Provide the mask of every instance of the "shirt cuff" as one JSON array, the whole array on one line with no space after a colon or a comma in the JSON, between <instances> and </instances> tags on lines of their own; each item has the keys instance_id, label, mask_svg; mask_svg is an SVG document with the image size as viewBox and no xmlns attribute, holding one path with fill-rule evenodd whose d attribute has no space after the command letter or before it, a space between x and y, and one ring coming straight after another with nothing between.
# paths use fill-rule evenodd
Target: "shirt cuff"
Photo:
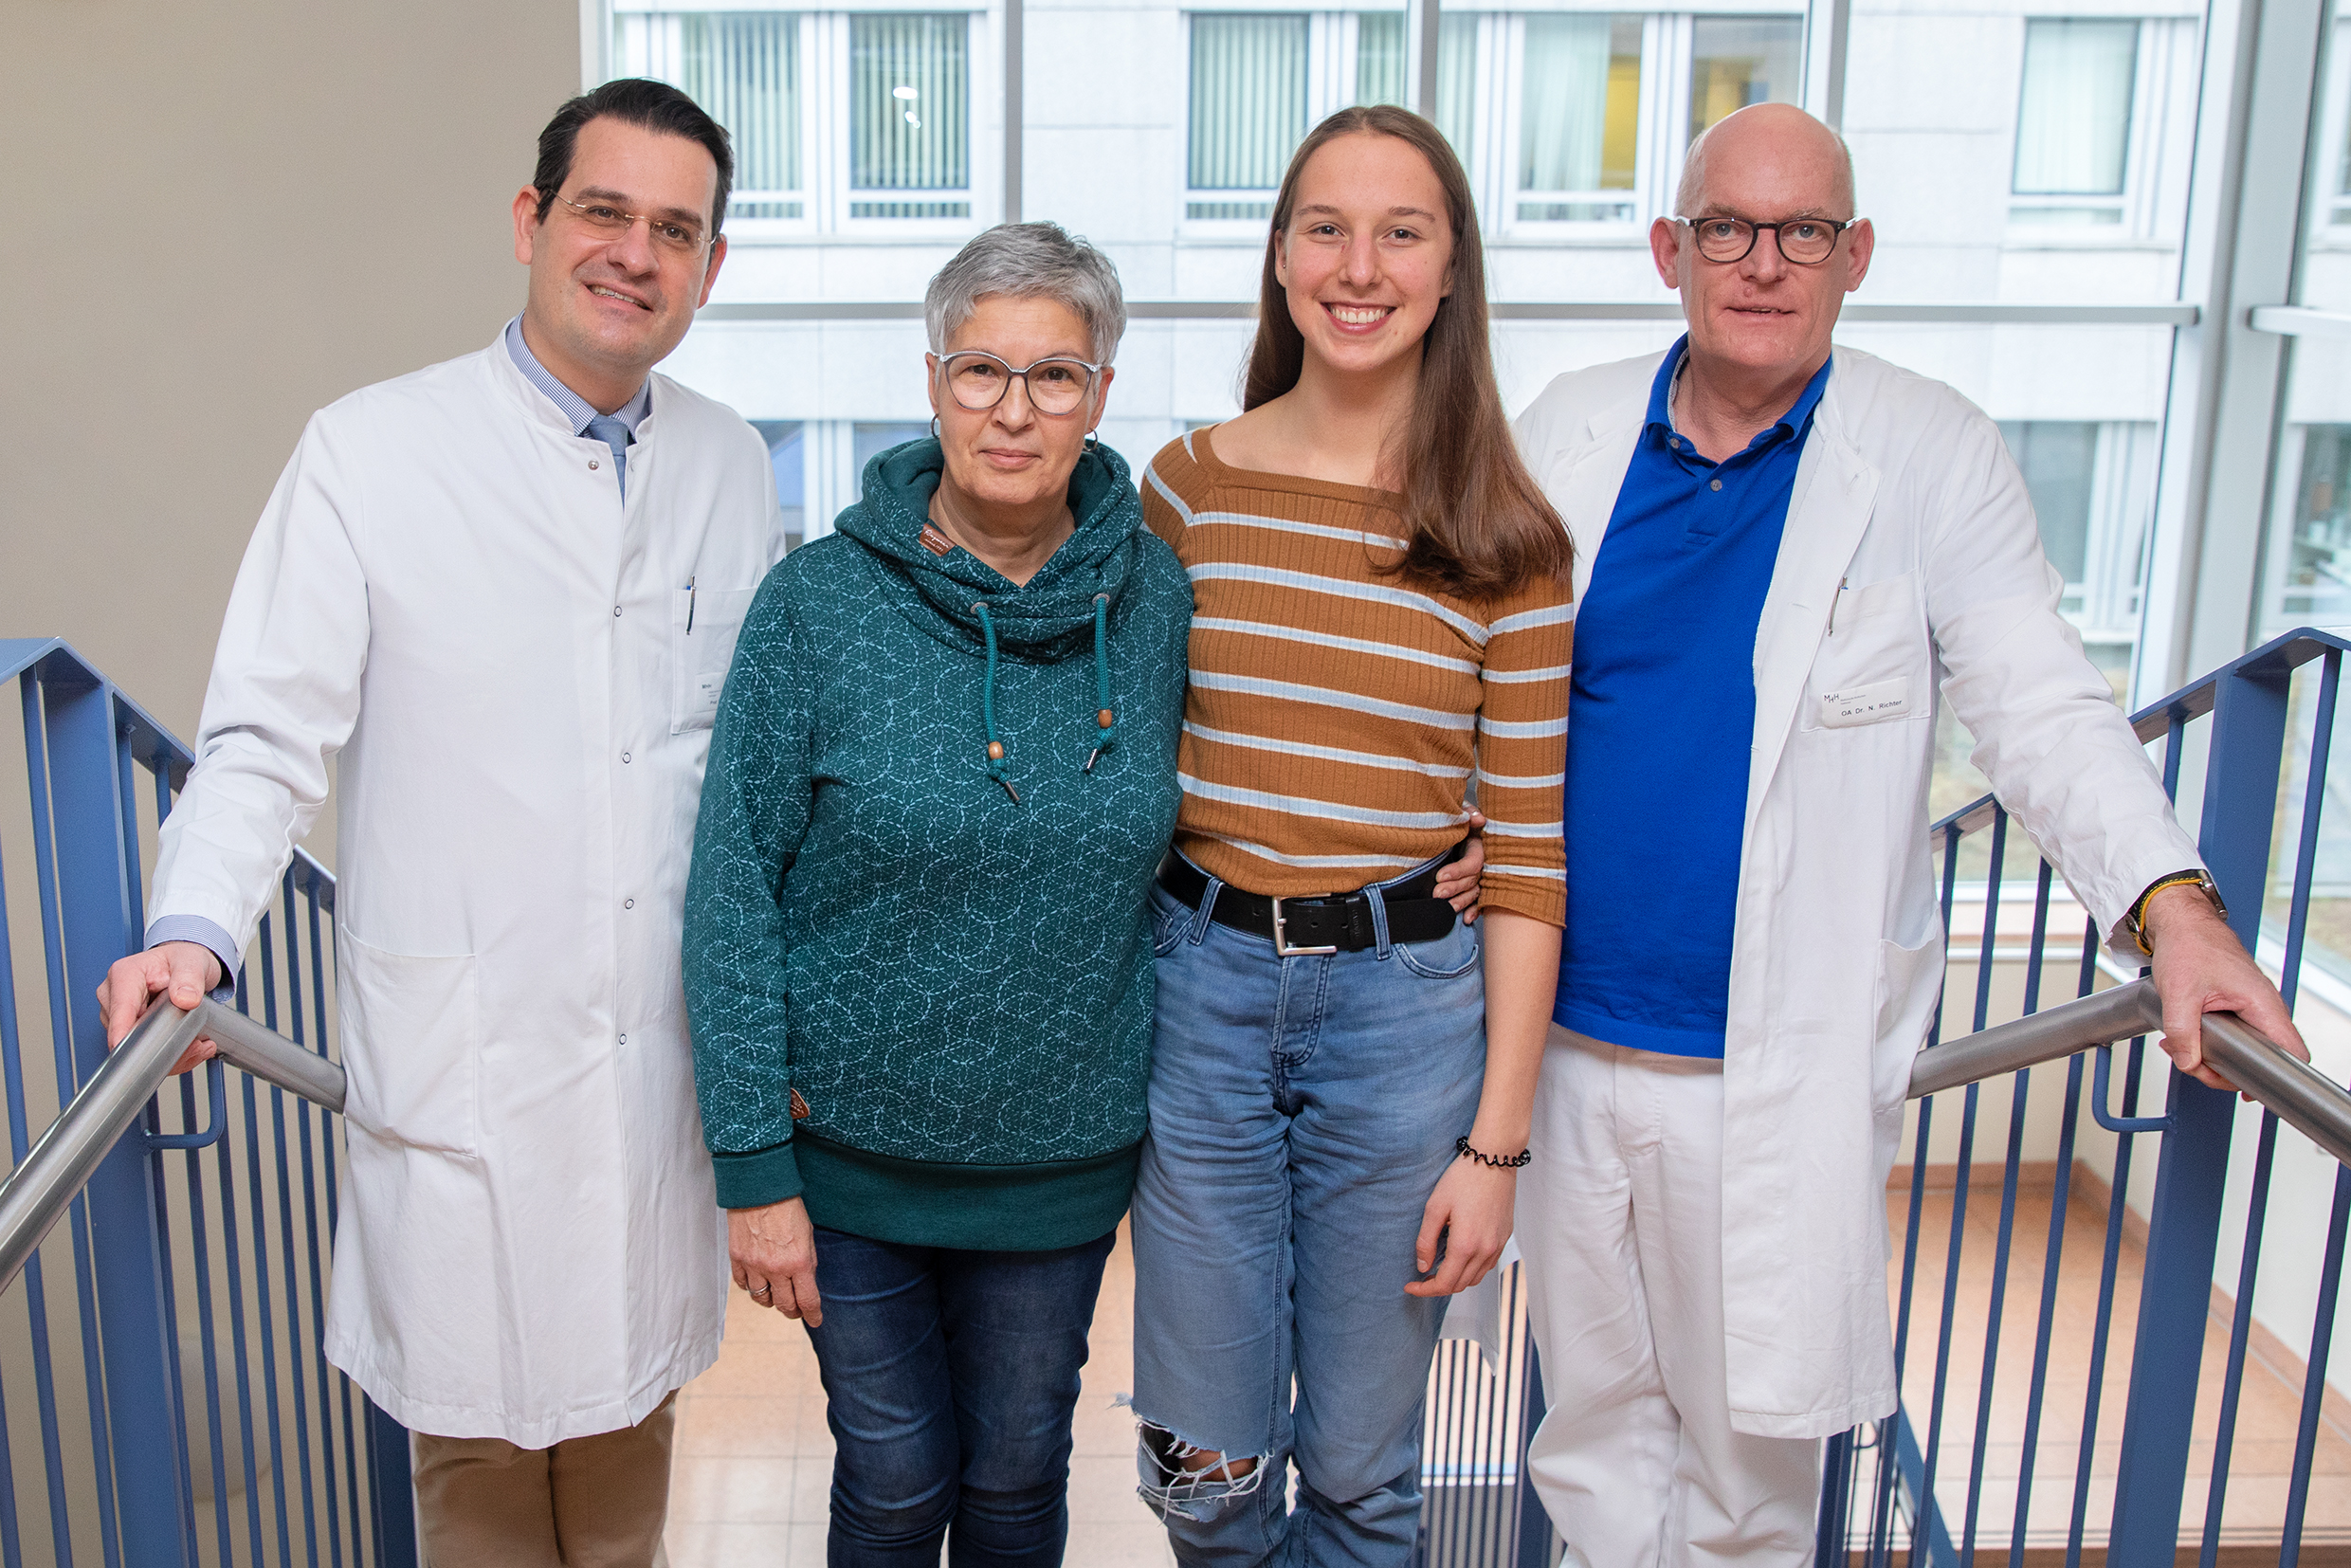
<instances>
[{"instance_id":1,"label":"shirt cuff","mask_svg":"<svg viewBox=\"0 0 2351 1568\"><path fill-rule=\"evenodd\" d=\"M145 941L149 949L168 941L187 941L202 945L211 952L221 964L222 982L210 993L210 999L226 1004L233 1004L236 982L242 957L230 935L215 922L199 915L162 915L149 923Z\"/></svg>"},{"instance_id":2,"label":"shirt cuff","mask_svg":"<svg viewBox=\"0 0 2351 1568\"><path fill-rule=\"evenodd\" d=\"M737 1154L713 1153L718 1205L726 1210L764 1207L802 1195L803 1188L793 1145L788 1141L764 1150Z\"/></svg>"}]
</instances>

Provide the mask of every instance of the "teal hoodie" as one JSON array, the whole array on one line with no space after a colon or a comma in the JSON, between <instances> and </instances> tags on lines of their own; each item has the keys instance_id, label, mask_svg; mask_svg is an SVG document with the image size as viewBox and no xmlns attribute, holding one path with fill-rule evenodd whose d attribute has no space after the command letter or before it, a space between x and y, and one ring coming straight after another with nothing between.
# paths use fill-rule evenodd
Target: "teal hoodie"
<instances>
[{"instance_id":1,"label":"teal hoodie","mask_svg":"<svg viewBox=\"0 0 2351 1568\"><path fill-rule=\"evenodd\" d=\"M1075 531L1028 584L1017 587L961 549L937 554L922 541L943 459L936 440L920 440L877 455L832 535L795 551L769 574L745 621L716 720L686 897L683 972L703 1122L722 1207L753 1207L802 1195L815 1224L888 1242L992 1249L1045 1249L1085 1243L1112 1230L1127 1205L1141 1140L1154 994L1145 896L1175 823L1191 590L1172 552L1145 529L1126 465L1106 447L1082 455L1069 485Z\"/></svg>"}]
</instances>

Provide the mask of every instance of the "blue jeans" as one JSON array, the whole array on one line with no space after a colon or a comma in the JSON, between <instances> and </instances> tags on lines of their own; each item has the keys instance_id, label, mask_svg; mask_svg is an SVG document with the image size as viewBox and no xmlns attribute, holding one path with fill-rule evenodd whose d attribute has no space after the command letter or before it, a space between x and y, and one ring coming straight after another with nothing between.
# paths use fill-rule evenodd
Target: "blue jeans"
<instances>
[{"instance_id":1,"label":"blue jeans","mask_svg":"<svg viewBox=\"0 0 2351 1568\"><path fill-rule=\"evenodd\" d=\"M1397 1568L1412 1560L1421 1499L1417 1485L1424 1390L1445 1303L1405 1295L1425 1204L1475 1118L1485 1056L1481 939L1465 925L1431 942L1325 956L1280 957L1269 941L1210 921L1213 884L1197 913L1155 887L1157 1005L1147 1137L1132 1217L1136 1260L1135 1390L1142 1497L1165 1521L1181 1564ZM1180 1471L1181 1459L1202 1449L1258 1464L1237 1481ZM1287 1470L1295 1462L1298 1508L1290 1510Z\"/></svg>"},{"instance_id":2,"label":"blue jeans","mask_svg":"<svg viewBox=\"0 0 2351 1568\"><path fill-rule=\"evenodd\" d=\"M896 1245L819 1228L815 1232L824 1323L809 1329L828 1398L828 1422L836 1443L828 1546L828 1568L937 1568L944 1539L953 1568L1053 1568L1062 1562L1067 1533L1066 1493L1072 1421L1099 1287L1116 1232L1083 1246L1045 1252L960 1250Z\"/></svg>"}]
</instances>

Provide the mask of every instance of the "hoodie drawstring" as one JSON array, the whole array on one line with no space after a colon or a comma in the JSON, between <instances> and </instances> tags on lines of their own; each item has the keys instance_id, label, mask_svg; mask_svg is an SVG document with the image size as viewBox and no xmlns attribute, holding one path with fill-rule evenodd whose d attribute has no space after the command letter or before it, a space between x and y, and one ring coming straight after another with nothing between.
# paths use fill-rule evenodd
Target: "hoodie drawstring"
<instances>
[{"instance_id":1,"label":"hoodie drawstring","mask_svg":"<svg viewBox=\"0 0 2351 1568\"><path fill-rule=\"evenodd\" d=\"M1001 786L1016 805L1023 802L1007 775L1007 750L998 734L994 709L995 689L1000 657L996 634L987 602L975 601L972 607L978 618L984 637L987 662L983 688L983 720L986 735L987 774ZM1116 745L1118 725L1112 706L1107 640L1108 594L1099 593L1093 600L1094 659L1099 705L1096 716L1099 733L1083 771L1089 775L1100 757Z\"/></svg>"},{"instance_id":2,"label":"hoodie drawstring","mask_svg":"<svg viewBox=\"0 0 2351 1568\"><path fill-rule=\"evenodd\" d=\"M1106 629L1107 593L1098 593L1093 600L1094 623L1094 658L1097 680L1099 706L1096 717L1100 733L1083 771L1090 774L1099 757L1115 745L1117 733L1116 718L1112 707Z\"/></svg>"},{"instance_id":3,"label":"hoodie drawstring","mask_svg":"<svg viewBox=\"0 0 2351 1568\"><path fill-rule=\"evenodd\" d=\"M1006 749L998 736L994 713L994 697L999 660L996 636L986 601L977 601L973 607L979 618L985 641L986 671L983 688L983 718L986 734L987 770L990 777L1002 786L1015 805L1021 804L1019 795L1006 775Z\"/></svg>"}]
</instances>

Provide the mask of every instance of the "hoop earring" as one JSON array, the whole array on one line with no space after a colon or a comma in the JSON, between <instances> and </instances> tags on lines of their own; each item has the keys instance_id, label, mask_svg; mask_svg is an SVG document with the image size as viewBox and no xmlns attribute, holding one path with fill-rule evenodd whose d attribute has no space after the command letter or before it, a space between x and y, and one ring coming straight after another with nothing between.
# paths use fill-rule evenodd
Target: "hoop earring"
<instances>
[{"instance_id":1,"label":"hoop earring","mask_svg":"<svg viewBox=\"0 0 2351 1568\"><path fill-rule=\"evenodd\" d=\"M1089 429L1085 434L1084 441L1084 449L1089 452L1099 449L1100 442L1098 430Z\"/></svg>"},{"instance_id":2,"label":"hoop earring","mask_svg":"<svg viewBox=\"0 0 2351 1568\"><path fill-rule=\"evenodd\" d=\"M940 428L939 416L935 414L932 418L929 425L930 434L933 439L940 439Z\"/></svg>"}]
</instances>

